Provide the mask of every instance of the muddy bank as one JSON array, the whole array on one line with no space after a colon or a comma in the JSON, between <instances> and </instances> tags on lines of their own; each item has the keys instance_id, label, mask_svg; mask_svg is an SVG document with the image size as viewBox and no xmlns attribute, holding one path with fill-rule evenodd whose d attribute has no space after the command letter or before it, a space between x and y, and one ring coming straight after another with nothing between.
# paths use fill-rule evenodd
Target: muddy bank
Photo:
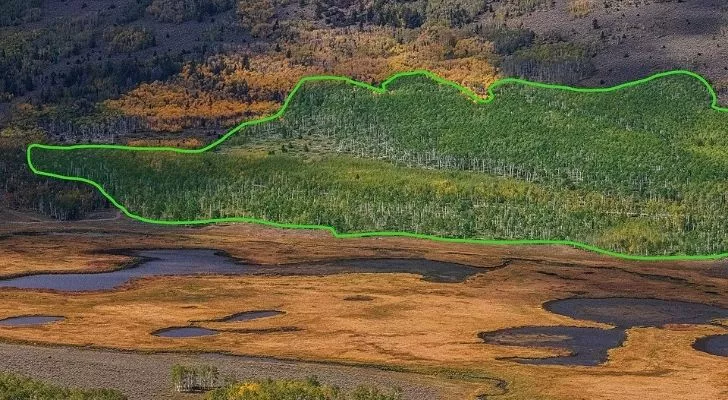
<instances>
[{"instance_id":1,"label":"muddy bank","mask_svg":"<svg viewBox=\"0 0 728 400\"><path fill-rule=\"evenodd\" d=\"M323 382L350 389L362 384L374 385L382 387L400 387L404 392L404 398L412 400L431 399L452 399L444 388L433 378L410 373L379 370L375 368L347 366L212 354L181 354L169 353L147 354L67 347L50 347L0 343L0 370L24 375L58 384L79 387L107 387L119 389L132 400L196 398L201 397L175 394L171 383L170 370L175 363L188 364L203 363L217 366L222 374L240 379L251 378L305 378L314 374Z\"/></svg>"}]
</instances>

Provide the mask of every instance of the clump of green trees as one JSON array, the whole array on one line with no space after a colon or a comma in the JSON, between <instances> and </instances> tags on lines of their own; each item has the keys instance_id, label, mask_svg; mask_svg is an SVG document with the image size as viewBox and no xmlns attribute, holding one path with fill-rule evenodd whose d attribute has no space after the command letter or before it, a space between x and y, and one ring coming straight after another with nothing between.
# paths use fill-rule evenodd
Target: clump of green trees
<instances>
[{"instance_id":1,"label":"clump of green trees","mask_svg":"<svg viewBox=\"0 0 728 400\"><path fill-rule=\"evenodd\" d=\"M0 400L110 400L125 400L128 398L117 390L109 389L70 389L48 384L40 381L8 373L0 372Z\"/></svg>"},{"instance_id":2,"label":"clump of green trees","mask_svg":"<svg viewBox=\"0 0 728 400\"><path fill-rule=\"evenodd\" d=\"M197 365L189 366L177 364L172 367L172 380L176 390L179 392L198 392L209 391L222 385L222 379L216 366L207 365Z\"/></svg>"},{"instance_id":3,"label":"clump of green trees","mask_svg":"<svg viewBox=\"0 0 728 400\"><path fill-rule=\"evenodd\" d=\"M540 43L533 46L520 48L504 59L501 64L502 72L508 76L517 76L545 82L557 82L567 84L574 84L593 75L596 68L591 61L591 55L585 46L567 42L557 42L555 43Z\"/></svg>"},{"instance_id":4,"label":"clump of green trees","mask_svg":"<svg viewBox=\"0 0 728 400\"><path fill-rule=\"evenodd\" d=\"M728 215L726 138L723 134L728 123L728 114L711 110L705 86L688 76L672 76L612 93L579 93L533 88L515 84L498 87L494 103L476 104L453 89L422 78L403 78L391 84L389 93L379 95L343 84L324 83L307 85L297 94L283 119L245 129L214 151L201 154L115 150L33 151L33 161L42 170L94 179L132 212L148 218L167 220L194 220L225 217L253 217L288 223L330 225L342 232L371 231L401 231L464 238L573 240L632 254L707 254L728 250Z\"/></svg>"},{"instance_id":5,"label":"clump of green trees","mask_svg":"<svg viewBox=\"0 0 728 400\"><path fill-rule=\"evenodd\" d=\"M126 27L118 26L109 28L104 33L104 39L113 52L129 53L151 47L156 44L154 33L148 29L131 26Z\"/></svg>"}]
</instances>

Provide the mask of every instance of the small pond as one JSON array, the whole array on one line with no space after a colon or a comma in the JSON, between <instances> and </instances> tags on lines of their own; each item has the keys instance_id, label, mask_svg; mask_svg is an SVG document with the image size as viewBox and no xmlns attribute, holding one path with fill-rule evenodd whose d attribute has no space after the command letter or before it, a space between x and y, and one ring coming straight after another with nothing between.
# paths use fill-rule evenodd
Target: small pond
<instances>
[{"instance_id":1,"label":"small pond","mask_svg":"<svg viewBox=\"0 0 728 400\"><path fill-rule=\"evenodd\" d=\"M215 330L199 327L190 326L186 327L173 327L161 329L151 333L155 336L171 338L179 338L198 337L209 336L218 334L219 333Z\"/></svg>"},{"instance_id":2,"label":"small pond","mask_svg":"<svg viewBox=\"0 0 728 400\"><path fill-rule=\"evenodd\" d=\"M279 315L286 314L282 311L274 310L256 310L252 311L246 311L238 313L233 314L213 321L220 322L232 322L247 321L271 317Z\"/></svg>"},{"instance_id":3,"label":"small pond","mask_svg":"<svg viewBox=\"0 0 728 400\"><path fill-rule=\"evenodd\" d=\"M527 326L480 333L479 336L485 343L509 346L517 346L547 348L569 351L569 355L541 358L511 358L511 360L526 364L557 365L580 365L591 366L600 364L606 361L609 349L620 346L625 339L626 335L625 331L620 329L605 329L585 327L559 326Z\"/></svg>"},{"instance_id":4,"label":"small pond","mask_svg":"<svg viewBox=\"0 0 728 400\"><path fill-rule=\"evenodd\" d=\"M0 319L0 326L9 326L13 327L26 326L30 326L47 324L64 320L64 317L56 316L29 315L27 316L23 316L11 317L3 319Z\"/></svg>"},{"instance_id":5,"label":"small pond","mask_svg":"<svg viewBox=\"0 0 728 400\"><path fill-rule=\"evenodd\" d=\"M378 258L370 259L346 259L313 263L298 263L271 267L277 270L276 273L284 275L325 275L351 273L409 273L421 275L423 280L442 283L455 283L462 282L469 277L479 273L487 272L487 269L462 264L422 259Z\"/></svg>"},{"instance_id":6,"label":"small pond","mask_svg":"<svg viewBox=\"0 0 728 400\"><path fill-rule=\"evenodd\" d=\"M713 335L704 337L696 340L693 346L696 349L710 354L719 356L728 357L728 333L723 335Z\"/></svg>"}]
</instances>

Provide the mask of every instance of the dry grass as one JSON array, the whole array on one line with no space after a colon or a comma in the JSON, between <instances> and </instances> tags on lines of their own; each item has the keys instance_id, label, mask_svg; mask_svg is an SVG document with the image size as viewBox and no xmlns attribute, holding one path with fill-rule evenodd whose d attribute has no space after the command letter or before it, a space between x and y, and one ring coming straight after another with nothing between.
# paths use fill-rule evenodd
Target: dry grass
<instances>
[{"instance_id":1,"label":"dry grass","mask_svg":"<svg viewBox=\"0 0 728 400\"><path fill-rule=\"evenodd\" d=\"M511 356L544 356L555 353L549 350L486 345L477 338L477 332L517 326L561 324L591 326L601 325L551 314L539 306L547 300L577 295L663 297L728 305L728 289L724 281L701 274L711 263L626 263L562 247L513 247L450 245L406 239L333 240L318 232L273 230L243 224L200 228L157 228L121 221L92 224L69 224L62 235L26 235L11 235L2 240L3 250L13 256L0 258L0 271L5 274L31 269L47 270L55 265L69 270L96 265L99 255L88 252L110 248L147 247L203 247L220 249L252 262L273 263L318 259L375 256L423 257L491 266L508 257L512 264L457 284L431 283L409 274L357 274L316 277L201 277L145 278L114 292L67 294L7 289L0 291L0 317L22 314L62 314L67 321L42 327L0 328L0 337L11 340L84 345L137 350L221 351L249 355L379 365L423 371L449 371L464 380L442 380L453 399L481 392L497 393L492 381L463 379L476 373L508 380L509 392L502 399L717 399L728 394L728 360L697 352L689 345L699 336L725 330L714 326L678 326L631 329L625 346L612 351L607 365L592 367L527 366L498 359ZM300 331L245 334L230 332L207 338L169 339L152 336L150 332L164 327L185 325L194 320L210 320L244 310L279 309L287 314L255 321L229 323L201 322L201 326L220 329L298 327ZM372 296L372 301L347 301L351 295ZM102 257L105 269L121 259ZM97 229L107 229L107 236L94 235ZM668 279L650 274L684 279Z\"/></svg>"}]
</instances>

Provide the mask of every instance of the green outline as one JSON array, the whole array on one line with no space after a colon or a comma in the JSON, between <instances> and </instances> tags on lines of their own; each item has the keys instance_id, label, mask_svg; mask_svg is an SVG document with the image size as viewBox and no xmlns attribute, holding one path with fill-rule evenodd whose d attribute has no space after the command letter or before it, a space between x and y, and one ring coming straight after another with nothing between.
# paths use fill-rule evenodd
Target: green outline
<instances>
[{"instance_id":1,"label":"green outline","mask_svg":"<svg viewBox=\"0 0 728 400\"><path fill-rule=\"evenodd\" d=\"M94 187L116 207L127 216L138 221L162 225L190 225L231 222L254 223L279 228L319 230L328 231L333 238L404 237L433 240L442 242L495 245L564 245L622 259L643 261L690 260L714 260L728 257L728 252L706 255L679 255L651 256L633 255L611 251L584 243L566 240L550 240L532 239L510 240L454 238L395 231L347 233L339 233L334 227L322 225L290 224L249 217L233 217L196 220L158 220L146 218L132 213L115 199L97 182L81 177L61 175L42 171L36 168L31 161L31 149L38 148L49 150L101 149L113 149L135 151L167 151L184 154L196 154L211 150L245 127L256 125L275 120L284 115L292 98L305 83L317 81L340 81L381 94L386 92L389 84L402 77L413 76L425 76L440 84L455 88L477 104L487 104L495 99L494 89L507 84L518 84L534 87L584 93L605 93L639 85L663 77L675 75L685 75L695 78L707 88L711 98L710 108L719 112L728 112L728 108L718 106L717 93L707 80L699 74L686 70L672 70L659 73L640 79L609 87L597 88L575 87L537 82L516 78L506 78L498 80L489 86L486 97L481 97L472 90L456 83L445 79L427 70L417 70L395 74L383 81L379 87L343 76L323 75L310 76L301 78L290 92L277 112L269 116L242 122L215 141L198 149L185 149L170 147L139 147L119 145L87 144L62 146L33 143L26 150L27 163L34 174L69 181L83 182Z\"/></svg>"}]
</instances>

